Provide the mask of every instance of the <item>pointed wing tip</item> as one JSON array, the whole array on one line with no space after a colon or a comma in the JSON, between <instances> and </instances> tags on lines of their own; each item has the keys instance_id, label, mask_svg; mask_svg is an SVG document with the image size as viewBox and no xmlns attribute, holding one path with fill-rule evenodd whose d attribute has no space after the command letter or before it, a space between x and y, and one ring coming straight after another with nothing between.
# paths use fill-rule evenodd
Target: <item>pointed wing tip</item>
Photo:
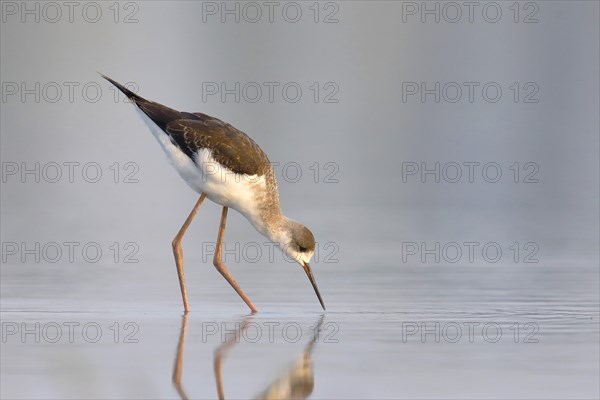
<instances>
[{"instance_id":1,"label":"pointed wing tip","mask_svg":"<svg viewBox=\"0 0 600 400\"><path fill-rule=\"evenodd\" d=\"M113 85L118 89L126 96L130 99L135 101L137 99L142 99L142 97L133 92L111 78L97 71L97 72L101 77L105 79Z\"/></svg>"},{"instance_id":2,"label":"pointed wing tip","mask_svg":"<svg viewBox=\"0 0 600 400\"><path fill-rule=\"evenodd\" d=\"M98 71L95 72L97 73L103 78L108 81L112 83L114 83L114 81L109 77L102 73Z\"/></svg>"}]
</instances>

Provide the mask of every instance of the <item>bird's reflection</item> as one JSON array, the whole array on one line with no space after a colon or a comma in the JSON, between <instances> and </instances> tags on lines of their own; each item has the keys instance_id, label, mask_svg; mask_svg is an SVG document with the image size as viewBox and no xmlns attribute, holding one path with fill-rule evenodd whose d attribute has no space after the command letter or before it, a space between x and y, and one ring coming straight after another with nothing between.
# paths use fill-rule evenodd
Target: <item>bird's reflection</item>
<instances>
[{"instance_id":1,"label":"bird's reflection","mask_svg":"<svg viewBox=\"0 0 600 400\"><path fill-rule=\"evenodd\" d=\"M319 336L324 318L324 313L315 324L312 337L302 353L288 369L284 369L280 375L255 398L261 399L306 399L312 393L314 386L314 374L312 366L311 355ZM225 399L221 369L222 363L228 353L235 345L248 326L253 320L255 316L251 315L241 319L235 334L219 346L214 353L214 366L215 378L219 399ZM182 316L182 322L172 377L173 384L177 392L182 399L188 398L181 381L183 366L183 358L187 329L187 313Z\"/></svg>"},{"instance_id":2,"label":"bird's reflection","mask_svg":"<svg viewBox=\"0 0 600 400\"><path fill-rule=\"evenodd\" d=\"M175 362L173 369L172 380L174 386L179 395L183 399L189 399L183 388L181 383L181 379L183 368L183 352L185 344L185 340L187 331L187 313L184 313L182 319L182 323L180 331L180 335L176 353L176 357Z\"/></svg>"},{"instance_id":3,"label":"bird's reflection","mask_svg":"<svg viewBox=\"0 0 600 400\"><path fill-rule=\"evenodd\" d=\"M312 366L311 355L320 333L324 318L324 313L319 319L315 327L312 339L306 346L304 351L288 369L283 371L283 373L262 392L256 397L260 399L305 399L309 397L313 390L314 386L314 375Z\"/></svg>"}]
</instances>

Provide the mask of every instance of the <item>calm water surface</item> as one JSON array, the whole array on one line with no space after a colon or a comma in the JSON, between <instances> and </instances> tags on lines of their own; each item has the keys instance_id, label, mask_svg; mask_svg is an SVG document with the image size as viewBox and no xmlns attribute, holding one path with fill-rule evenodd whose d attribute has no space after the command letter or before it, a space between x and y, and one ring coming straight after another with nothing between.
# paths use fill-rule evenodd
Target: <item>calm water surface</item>
<instances>
[{"instance_id":1,"label":"calm water surface","mask_svg":"<svg viewBox=\"0 0 600 400\"><path fill-rule=\"evenodd\" d=\"M571 266L375 267L369 269L335 266L318 269L317 276L329 310L323 314L300 270L287 268L265 282L264 277L269 271L240 267L236 274L261 312L253 316L246 315L244 306L211 269L190 269L188 284L192 312L183 320L174 270L145 275L144 266L96 268L4 265L2 269L2 398L178 398L182 393L192 398L217 398L219 385L225 398L242 398L278 395L318 398L504 398L597 398L599 363L598 273L595 268ZM180 388L173 384L173 376L179 376Z\"/></svg>"}]
</instances>

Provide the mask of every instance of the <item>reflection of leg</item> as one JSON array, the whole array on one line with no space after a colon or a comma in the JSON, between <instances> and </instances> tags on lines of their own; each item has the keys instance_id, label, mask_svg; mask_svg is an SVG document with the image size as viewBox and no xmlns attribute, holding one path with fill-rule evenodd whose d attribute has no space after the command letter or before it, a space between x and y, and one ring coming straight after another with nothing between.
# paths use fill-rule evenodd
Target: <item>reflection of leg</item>
<instances>
[{"instance_id":1,"label":"reflection of leg","mask_svg":"<svg viewBox=\"0 0 600 400\"><path fill-rule=\"evenodd\" d=\"M221 400L225 399L224 398L224 394L222 385L221 368L222 359L222 355L215 355L214 364L214 368L217 387L218 394L218 398Z\"/></svg>"},{"instance_id":2,"label":"reflection of leg","mask_svg":"<svg viewBox=\"0 0 600 400\"><path fill-rule=\"evenodd\" d=\"M173 240L172 243L173 251L176 263L177 270L180 286L184 307L186 314L189 310L185 285L185 281L183 267L183 256L181 246L181 241L186 231L196 214L206 196L203 192L199 199L187 218L180 230Z\"/></svg>"},{"instance_id":3,"label":"reflection of leg","mask_svg":"<svg viewBox=\"0 0 600 400\"><path fill-rule=\"evenodd\" d=\"M221 367L222 361L225 356L230 349L232 347L239 341L239 337L246 328L250 320L244 319L239 328L236 332L234 336L230 338L215 350L214 361L214 369L217 388L219 400L224 400L224 393L222 384Z\"/></svg>"},{"instance_id":4,"label":"reflection of leg","mask_svg":"<svg viewBox=\"0 0 600 400\"><path fill-rule=\"evenodd\" d=\"M184 314L182 318L182 323L180 332L180 336L176 355L175 364L173 370L172 381L181 399L187 399L188 397L183 388L181 384L181 378L183 370L183 354L186 335L187 327L187 314Z\"/></svg>"},{"instance_id":5,"label":"reflection of leg","mask_svg":"<svg viewBox=\"0 0 600 400\"><path fill-rule=\"evenodd\" d=\"M227 215L228 207L223 207L221 220L213 263L216 268L229 283L248 306L251 309L252 313L256 313L257 310L252 303L239 286L236 281L235 281L222 261L221 253L222 251L222 244L224 233Z\"/></svg>"}]
</instances>

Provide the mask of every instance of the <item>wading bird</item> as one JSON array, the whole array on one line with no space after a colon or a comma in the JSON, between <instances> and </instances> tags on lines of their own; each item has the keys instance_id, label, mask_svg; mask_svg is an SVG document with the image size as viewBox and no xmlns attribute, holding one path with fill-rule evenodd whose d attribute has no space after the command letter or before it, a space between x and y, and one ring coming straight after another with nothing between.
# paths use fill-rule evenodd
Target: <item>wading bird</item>
<instances>
[{"instance_id":1,"label":"wading bird","mask_svg":"<svg viewBox=\"0 0 600 400\"><path fill-rule=\"evenodd\" d=\"M256 308L235 281L222 261L221 253L228 208L238 211L254 226L257 231L274 243L290 258L297 261L303 268L311 283L321 305L325 309L323 302L309 264L315 249L315 240L310 230L303 225L283 215L280 208L277 184L272 166L266 154L249 136L227 123L203 113L181 112L143 98L107 76L100 74L129 98L161 146L170 162L190 187L201 195L172 243L185 313L189 312L184 276L181 240L205 198L223 206L214 257L213 264L253 312L257 312Z\"/></svg>"}]
</instances>

